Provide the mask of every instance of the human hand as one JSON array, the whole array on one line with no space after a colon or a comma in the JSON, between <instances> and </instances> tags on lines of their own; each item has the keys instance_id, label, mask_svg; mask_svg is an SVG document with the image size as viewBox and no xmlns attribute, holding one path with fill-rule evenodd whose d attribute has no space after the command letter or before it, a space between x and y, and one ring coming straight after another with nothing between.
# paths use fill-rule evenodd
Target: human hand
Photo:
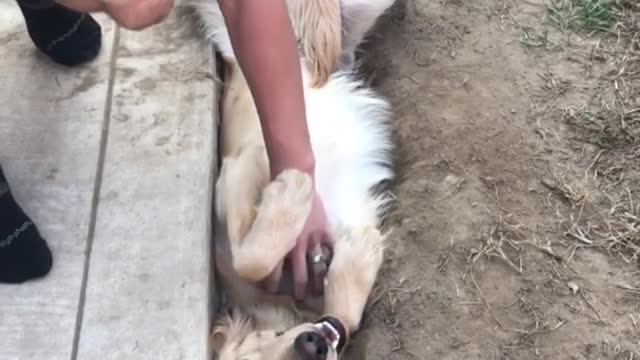
<instances>
[{"instance_id":1,"label":"human hand","mask_svg":"<svg viewBox=\"0 0 640 360\"><path fill-rule=\"evenodd\" d=\"M162 21L170 12L174 4L174 0L58 0L57 2L70 9L80 12L104 12L122 27L132 30L140 30L156 24Z\"/></svg>"},{"instance_id":2,"label":"human hand","mask_svg":"<svg viewBox=\"0 0 640 360\"><path fill-rule=\"evenodd\" d=\"M335 241L328 231L328 223L323 203L316 192L314 196L311 211L303 229L296 241L296 245L287 256L291 263L293 278L294 297L299 300L304 299L309 284L314 296L319 296L323 294L324 280L327 273ZM275 292L279 289L284 259L264 282L269 291Z\"/></svg>"}]
</instances>

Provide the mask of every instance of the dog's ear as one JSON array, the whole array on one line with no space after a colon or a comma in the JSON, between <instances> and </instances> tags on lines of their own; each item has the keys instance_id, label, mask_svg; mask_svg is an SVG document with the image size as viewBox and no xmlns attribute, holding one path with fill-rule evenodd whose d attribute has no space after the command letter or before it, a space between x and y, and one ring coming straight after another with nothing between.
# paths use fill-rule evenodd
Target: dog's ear
<instances>
[{"instance_id":1,"label":"dog's ear","mask_svg":"<svg viewBox=\"0 0 640 360\"><path fill-rule=\"evenodd\" d=\"M296 27L303 28L300 35L302 43L302 47L312 74L312 87L319 87L325 84L337 65L341 54L342 42L341 14L339 0L315 0L311 1L303 1L302 16L300 20L293 20L302 22Z\"/></svg>"},{"instance_id":2,"label":"dog's ear","mask_svg":"<svg viewBox=\"0 0 640 360\"><path fill-rule=\"evenodd\" d=\"M247 315L242 313L236 309L230 308L228 311L227 315L221 316L214 326L210 336L210 345L212 350L216 353L220 353L225 346L229 343L236 343L240 342L249 335L254 328L255 323L253 319Z\"/></svg>"},{"instance_id":3,"label":"dog's ear","mask_svg":"<svg viewBox=\"0 0 640 360\"><path fill-rule=\"evenodd\" d=\"M211 347L215 353L220 353L220 352L229 338L229 336L231 329L231 320L230 316L225 316L215 325L211 333L210 337L210 341Z\"/></svg>"}]
</instances>

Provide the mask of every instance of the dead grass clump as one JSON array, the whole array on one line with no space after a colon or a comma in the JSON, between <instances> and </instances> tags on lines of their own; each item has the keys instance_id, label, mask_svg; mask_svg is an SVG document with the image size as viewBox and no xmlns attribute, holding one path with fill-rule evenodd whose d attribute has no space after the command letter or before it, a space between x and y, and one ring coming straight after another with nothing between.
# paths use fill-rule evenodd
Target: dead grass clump
<instances>
[{"instance_id":1,"label":"dead grass clump","mask_svg":"<svg viewBox=\"0 0 640 360\"><path fill-rule=\"evenodd\" d=\"M482 260L497 259L522 276L524 270L522 257L524 245L531 245L559 260L552 250L539 245L534 241L528 239L529 232L525 226L513 220L511 214L506 215L499 215L487 233L481 235L481 246L471 250L468 259L468 266L463 276L464 281L469 278L476 293L499 328L505 331L516 333L520 335L519 341L529 337L555 331L565 324L567 320L561 320L555 323L550 323L542 321L538 311L529 304L524 297L519 297L519 302L524 308L524 312L530 314L532 320L528 328L522 328L510 326L500 320L493 308L485 296L476 278L477 268Z\"/></svg>"},{"instance_id":2,"label":"dead grass clump","mask_svg":"<svg viewBox=\"0 0 640 360\"><path fill-rule=\"evenodd\" d=\"M603 240L608 251L617 253L627 261L636 263L640 261L640 203L638 203L638 196L637 189L633 190L626 188L626 196L610 199L611 205L609 213L609 217L605 222L607 236Z\"/></svg>"},{"instance_id":3,"label":"dead grass clump","mask_svg":"<svg viewBox=\"0 0 640 360\"><path fill-rule=\"evenodd\" d=\"M587 197L587 194L583 187L576 183L570 183L562 179L558 175L553 179L549 178L545 178L541 179L541 183L546 187L567 201L574 209L582 206Z\"/></svg>"},{"instance_id":4,"label":"dead grass clump","mask_svg":"<svg viewBox=\"0 0 640 360\"><path fill-rule=\"evenodd\" d=\"M556 46L550 38L548 30L546 29L539 31L531 27L523 27L522 29L523 33L520 39L520 43L525 46L531 48L543 48L547 50L551 50Z\"/></svg>"},{"instance_id":5,"label":"dead grass clump","mask_svg":"<svg viewBox=\"0 0 640 360\"><path fill-rule=\"evenodd\" d=\"M626 196L619 196L622 194L611 195L605 194L609 204L607 212L601 212L594 216L575 223L568 223L566 235L578 242L573 247L572 255L578 249L582 247L596 247L601 248L612 254L619 256L628 263L640 263L640 211L639 194L637 190L633 191L626 187Z\"/></svg>"},{"instance_id":6,"label":"dead grass clump","mask_svg":"<svg viewBox=\"0 0 640 360\"><path fill-rule=\"evenodd\" d=\"M584 140L607 149L632 147L640 143L640 2L632 0L554 0L549 11L550 22L562 30L571 30L575 32L603 33L589 51L588 60L600 63L604 66L603 74L599 80L599 85L588 103L580 107L572 109L565 109L564 117L584 135Z\"/></svg>"},{"instance_id":7,"label":"dead grass clump","mask_svg":"<svg viewBox=\"0 0 640 360\"><path fill-rule=\"evenodd\" d=\"M522 248L519 244L526 240L524 226L511 220L511 215L504 216L499 215L495 222L487 233L481 235L481 239L482 245L478 248L472 249L468 260L470 267L468 271L473 270L474 266L483 258L495 258L500 260L513 270L519 274L523 274L522 257Z\"/></svg>"},{"instance_id":8,"label":"dead grass clump","mask_svg":"<svg viewBox=\"0 0 640 360\"><path fill-rule=\"evenodd\" d=\"M567 245L569 254L566 259L571 260L578 249L585 248L598 248L617 256L629 263L640 263L640 147L635 154L617 151L600 152L592 162L585 174L583 182L592 182L598 186L597 191L590 191L585 197L581 191L576 192L573 187L559 184L555 181L543 181L544 184L561 198L571 203L571 213L567 215L558 213L565 228L567 238L571 240Z\"/></svg>"},{"instance_id":9,"label":"dead grass clump","mask_svg":"<svg viewBox=\"0 0 640 360\"><path fill-rule=\"evenodd\" d=\"M469 277L477 294L482 300L488 311L498 326L503 329L508 329L499 319L484 295L480 286L476 278L477 267L483 259L497 258L501 260L509 267L519 274L523 273L522 266L521 248L517 242L523 241L525 237L521 225L510 221L510 215L504 216L500 215L487 233L481 235L481 239L482 245L478 248L471 249L468 259L468 265L463 275L463 282Z\"/></svg>"},{"instance_id":10,"label":"dead grass clump","mask_svg":"<svg viewBox=\"0 0 640 360\"><path fill-rule=\"evenodd\" d=\"M606 149L612 149L630 147L640 143L640 103L637 108L628 109L624 102L624 98L615 98L610 102L602 98L602 95L598 95L591 100L588 104L576 109L565 109L564 114L568 123L578 129L583 135L582 139L585 141Z\"/></svg>"},{"instance_id":11,"label":"dead grass clump","mask_svg":"<svg viewBox=\"0 0 640 360\"><path fill-rule=\"evenodd\" d=\"M537 74L546 82L542 87L549 95L551 99L556 99L561 96L566 94L570 90L574 89L574 86L569 80L557 77L553 72L548 70L543 73Z\"/></svg>"}]
</instances>

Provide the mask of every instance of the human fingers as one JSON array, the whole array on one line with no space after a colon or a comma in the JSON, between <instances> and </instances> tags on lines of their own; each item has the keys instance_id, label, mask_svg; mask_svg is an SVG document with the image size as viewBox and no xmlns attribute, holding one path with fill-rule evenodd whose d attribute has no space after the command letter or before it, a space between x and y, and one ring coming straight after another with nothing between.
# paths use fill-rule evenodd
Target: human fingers
<instances>
[{"instance_id":1,"label":"human fingers","mask_svg":"<svg viewBox=\"0 0 640 360\"><path fill-rule=\"evenodd\" d=\"M312 245L310 246L309 259L309 273L311 278L310 282L312 290L312 294L315 296L321 296L323 292L324 281L328 268L328 259L323 247L322 242L323 233L315 233L312 237Z\"/></svg>"},{"instance_id":2,"label":"human fingers","mask_svg":"<svg viewBox=\"0 0 640 360\"><path fill-rule=\"evenodd\" d=\"M294 297L298 300L303 300L305 296L308 280L308 271L306 259L307 249L309 241L303 238L298 240L297 244L290 254L291 264L293 277ZM303 234L302 236L308 236L307 234Z\"/></svg>"}]
</instances>

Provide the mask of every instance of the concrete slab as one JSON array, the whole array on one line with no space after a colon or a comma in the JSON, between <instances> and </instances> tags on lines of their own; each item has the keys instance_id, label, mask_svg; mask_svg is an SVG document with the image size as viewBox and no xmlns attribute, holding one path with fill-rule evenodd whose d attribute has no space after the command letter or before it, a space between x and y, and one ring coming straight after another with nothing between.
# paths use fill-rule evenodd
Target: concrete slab
<instances>
[{"instance_id":1,"label":"concrete slab","mask_svg":"<svg viewBox=\"0 0 640 360\"><path fill-rule=\"evenodd\" d=\"M0 285L0 360L150 359L208 359L207 341L212 287L210 273L211 205L216 166L216 88L211 76L215 65L209 49L193 36L187 36L170 23L140 33L120 30L104 17L99 18L104 30L104 47L99 59L88 66L68 70L50 63L32 47L14 0L0 0L0 109L5 109L0 116L0 159L17 200L33 218L54 251L54 269L46 279L16 286Z\"/></svg>"},{"instance_id":2,"label":"concrete slab","mask_svg":"<svg viewBox=\"0 0 640 360\"><path fill-rule=\"evenodd\" d=\"M194 38L176 34L176 29L167 23L145 32L120 31L113 97L95 231L93 242L78 355L78 359L206 359L209 324L209 291L211 208L215 146L215 136L213 116L216 99L210 74L212 70L211 51Z\"/></svg>"},{"instance_id":3,"label":"concrete slab","mask_svg":"<svg viewBox=\"0 0 640 360\"><path fill-rule=\"evenodd\" d=\"M71 69L56 66L35 50L26 32L22 17L13 0L2 0L0 6L0 108L0 160L17 201L31 217L51 246L54 258L54 267L46 279L17 286L0 285L0 358L4 360L68 360L71 356L77 322L77 309L81 290L87 237L91 221L92 202L101 133L105 110L110 57L113 40L113 23L101 17L104 35L103 51L95 62L87 66Z\"/></svg>"}]
</instances>

